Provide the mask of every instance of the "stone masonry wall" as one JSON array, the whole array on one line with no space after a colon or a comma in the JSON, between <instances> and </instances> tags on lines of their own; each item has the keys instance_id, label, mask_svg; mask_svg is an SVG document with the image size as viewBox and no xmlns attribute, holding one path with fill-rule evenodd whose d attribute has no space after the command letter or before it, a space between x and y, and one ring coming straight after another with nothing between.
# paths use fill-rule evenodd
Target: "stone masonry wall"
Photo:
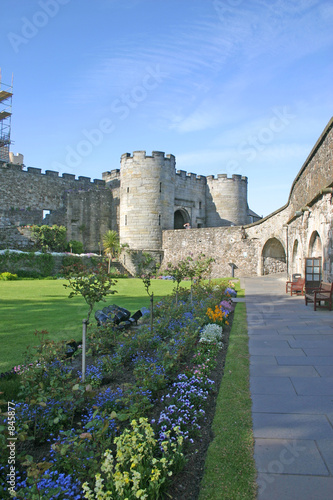
<instances>
[{"instance_id":1,"label":"stone masonry wall","mask_svg":"<svg viewBox=\"0 0 333 500\"><path fill-rule=\"evenodd\" d=\"M249 276L257 274L258 263L260 248L259 244L255 241L244 237L244 233L240 227L223 227L219 228L210 228L170 231L163 231L163 245L164 253L163 266L170 262L174 264L183 259L191 255L194 259L202 252L207 257L213 257L215 260L212 270L212 277L231 276L231 263L235 264L236 267L234 271L234 276Z\"/></svg>"},{"instance_id":2,"label":"stone masonry wall","mask_svg":"<svg viewBox=\"0 0 333 500\"><path fill-rule=\"evenodd\" d=\"M191 254L194 258L201 252L216 259L213 269L213 276L231 276L230 262L236 264L235 276L259 275L284 272L290 277L297 272L304 276L305 258L312 256L321 256L323 260L323 280L333 281L333 140L333 118L325 129L293 183L288 204L258 222L240 227L235 227L165 231L163 235L164 265L170 262L176 263ZM306 211L299 211L307 205ZM323 192L328 185L332 187Z\"/></svg>"},{"instance_id":3,"label":"stone masonry wall","mask_svg":"<svg viewBox=\"0 0 333 500\"><path fill-rule=\"evenodd\" d=\"M328 124L310 153L302 168L296 177L291 189L289 201L290 213L290 217L294 215L295 211L300 210L310 202L315 197L319 190L331 184L333 177L333 117Z\"/></svg>"},{"instance_id":4,"label":"stone masonry wall","mask_svg":"<svg viewBox=\"0 0 333 500\"><path fill-rule=\"evenodd\" d=\"M77 180L73 174L64 174L60 178L58 172L47 171L43 175L40 169L30 167L24 171L21 165L5 164L0 167L0 226L2 230L0 234L0 244L2 248L12 244L12 248L24 247L24 235L13 228L36 224L50 224L65 225L68 229L68 239L76 239L83 242L87 251L95 251L101 238L101 231L111 226L112 216L112 195L109 189L105 189L105 182L101 180L96 180L92 183L90 178L80 176ZM86 231L77 232L73 231L72 218L77 222L77 227L86 228ZM80 208L74 216L71 211L80 198ZM43 220L43 210L50 210L50 214ZM31 242L26 237L26 246L31 246ZM108 222L104 222L107 216Z\"/></svg>"}]
</instances>

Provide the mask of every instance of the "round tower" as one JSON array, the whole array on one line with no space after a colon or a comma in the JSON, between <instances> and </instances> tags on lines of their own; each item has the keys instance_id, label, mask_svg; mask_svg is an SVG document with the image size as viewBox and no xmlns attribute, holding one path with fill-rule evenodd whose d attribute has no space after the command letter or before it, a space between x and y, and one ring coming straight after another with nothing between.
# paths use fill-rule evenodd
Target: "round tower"
<instances>
[{"instance_id":1,"label":"round tower","mask_svg":"<svg viewBox=\"0 0 333 500\"><path fill-rule=\"evenodd\" d=\"M228 225L244 225L248 223L247 181L247 177L235 174L229 179L226 174L218 174L217 179L212 176L207 176L206 209L206 227L218 227Z\"/></svg>"},{"instance_id":2,"label":"round tower","mask_svg":"<svg viewBox=\"0 0 333 500\"><path fill-rule=\"evenodd\" d=\"M160 251L162 247L162 230L173 228L175 188L175 157L161 152L153 151L151 156L147 156L145 151L135 151L132 156L128 153L122 155L120 173L120 215L119 228L121 244L127 244L131 250L145 250Z\"/></svg>"}]
</instances>

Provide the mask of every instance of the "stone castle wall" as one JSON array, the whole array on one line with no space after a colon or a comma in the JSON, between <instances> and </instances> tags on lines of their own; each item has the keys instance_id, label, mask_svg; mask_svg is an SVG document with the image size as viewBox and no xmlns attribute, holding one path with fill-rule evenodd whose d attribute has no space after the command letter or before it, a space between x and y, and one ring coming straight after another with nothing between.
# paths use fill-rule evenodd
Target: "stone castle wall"
<instances>
[{"instance_id":1,"label":"stone castle wall","mask_svg":"<svg viewBox=\"0 0 333 500\"><path fill-rule=\"evenodd\" d=\"M323 280L333 282L333 119L331 119L300 171L292 186L288 202L285 206L259 221L242 227L226 227L180 231L167 231L163 233L164 266L169 262L175 263L191 254L194 258L201 253L216 259L212 273L214 277L231 275L231 263L235 264L234 275L239 276L260 275L285 272L290 278L295 273L305 274L305 258L310 257L322 257L323 267Z\"/></svg>"},{"instance_id":2,"label":"stone castle wall","mask_svg":"<svg viewBox=\"0 0 333 500\"><path fill-rule=\"evenodd\" d=\"M333 279L333 235L332 231L333 181L333 118L315 145L292 185L288 202L285 206L257 222L248 225L247 178L235 174L230 178L223 174L205 177L175 169L175 156L156 151L149 157L144 150L121 156L121 168L103 173L103 179L91 182L90 178L81 177L49 171L42 174L40 169L30 168L24 170L20 164L0 165L0 247L21 248L30 242L19 226L45 223L66 225L69 239L83 241L86 251L98 251L103 235L109 228L119 232L121 243L126 243L132 250L151 251L157 261L176 262L192 253L194 257L202 253L215 258L213 272L215 276L230 275L233 263L235 276L258 275L283 272L289 275L303 270L305 257L321 255L323 259L324 279ZM174 230L174 226L182 228L185 222L190 224L190 230ZM50 215L43 219L43 210L50 210ZM127 254L123 252L124 264Z\"/></svg>"},{"instance_id":3,"label":"stone castle wall","mask_svg":"<svg viewBox=\"0 0 333 500\"><path fill-rule=\"evenodd\" d=\"M207 176L207 193L206 197L207 209L206 227L216 227L234 225L243 225L248 223L247 186L247 178L240 175L233 175L229 179L226 174L218 174L217 179L212 176Z\"/></svg>"},{"instance_id":4,"label":"stone castle wall","mask_svg":"<svg viewBox=\"0 0 333 500\"><path fill-rule=\"evenodd\" d=\"M289 200L289 207L290 211L289 216L292 217L296 211L300 210L313 200L320 188L324 188L332 183L333 173L333 120L331 119L310 153L300 171L296 177L291 189Z\"/></svg>"},{"instance_id":5,"label":"stone castle wall","mask_svg":"<svg viewBox=\"0 0 333 500\"><path fill-rule=\"evenodd\" d=\"M1 164L0 169L0 211L1 247L24 248L24 239L21 232L14 229L19 227L36 224L51 224L65 225L68 230L68 239L76 239L83 242L88 251L95 251L101 238L101 232L112 223L112 194L105 186L105 181L96 179L93 183L89 177L80 176L77 180L73 174L63 174L60 178L58 172L47 171L43 175L40 169L29 167L24 171L22 165L12 164ZM43 213L46 209L51 213L43 219ZM26 246L30 246L29 238L26 238ZM107 211L108 223L105 223ZM100 224L100 231L95 227ZM75 229L81 227L81 232ZM3 231L7 231L6 236Z\"/></svg>"}]
</instances>

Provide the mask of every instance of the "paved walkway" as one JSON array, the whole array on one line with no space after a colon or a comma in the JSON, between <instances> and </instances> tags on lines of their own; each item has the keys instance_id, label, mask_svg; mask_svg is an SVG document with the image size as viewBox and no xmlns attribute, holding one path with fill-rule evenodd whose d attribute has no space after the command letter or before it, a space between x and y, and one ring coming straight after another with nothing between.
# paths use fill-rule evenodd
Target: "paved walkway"
<instances>
[{"instance_id":1,"label":"paved walkway","mask_svg":"<svg viewBox=\"0 0 333 500\"><path fill-rule=\"evenodd\" d=\"M250 364L250 386L252 401L253 430L255 441L255 458L258 475L258 500L333 500L333 311L321 309L314 312L312 304L305 307L304 298L285 295L285 280L274 277L259 277L257 278L244 278L241 284L245 287L249 338Z\"/></svg>"}]
</instances>

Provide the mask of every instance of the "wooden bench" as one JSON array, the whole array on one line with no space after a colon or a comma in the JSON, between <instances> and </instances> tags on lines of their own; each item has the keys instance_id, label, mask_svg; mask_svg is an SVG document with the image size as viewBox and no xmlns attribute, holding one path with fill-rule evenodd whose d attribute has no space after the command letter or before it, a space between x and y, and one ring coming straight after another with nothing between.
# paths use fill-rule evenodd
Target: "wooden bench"
<instances>
[{"instance_id":1,"label":"wooden bench","mask_svg":"<svg viewBox=\"0 0 333 500\"><path fill-rule=\"evenodd\" d=\"M306 289L305 298L305 305L307 306L308 302L314 303L314 310L315 312L317 307L327 308L331 311L332 305L333 283L328 283L322 282L319 288L308 291ZM321 305L321 302L327 303L327 305Z\"/></svg>"},{"instance_id":2,"label":"wooden bench","mask_svg":"<svg viewBox=\"0 0 333 500\"><path fill-rule=\"evenodd\" d=\"M287 294L290 290L290 295L301 293L301 295L304 295L305 279L303 278L299 278L295 281L287 281L286 284L286 292Z\"/></svg>"}]
</instances>

